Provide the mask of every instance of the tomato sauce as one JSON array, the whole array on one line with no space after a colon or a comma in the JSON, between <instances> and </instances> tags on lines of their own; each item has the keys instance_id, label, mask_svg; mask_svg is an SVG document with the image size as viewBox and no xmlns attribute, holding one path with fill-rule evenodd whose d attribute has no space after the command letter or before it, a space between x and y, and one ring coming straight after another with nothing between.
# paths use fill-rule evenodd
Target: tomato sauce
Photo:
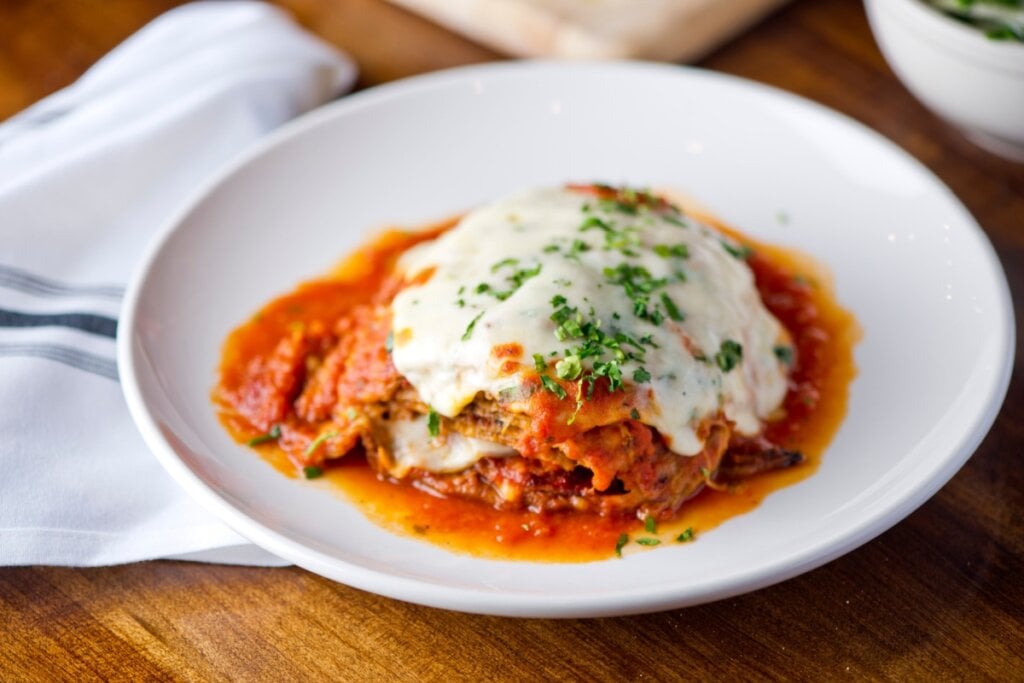
<instances>
[{"instance_id":1,"label":"tomato sauce","mask_svg":"<svg viewBox=\"0 0 1024 683\"><path fill-rule=\"evenodd\" d=\"M792 334L795 351L789 391L783 405L784 418L767 426L766 436L778 445L803 452L806 461L797 466L757 475L725 490L706 489L685 504L676 519L659 525L653 533L640 521L578 514L499 511L476 501L442 497L409 484L376 475L358 450L332 463L315 484L338 491L375 522L388 529L458 552L499 559L582 563L614 556L625 534L630 540L622 552L637 552L636 538L655 539L660 546L695 540L726 520L754 509L770 493L811 476L845 415L848 387L856 373L852 351L861 333L855 319L836 302L828 273L806 255L754 241L704 216L698 217L753 249L748 261L765 305ZM300 285L296 290L271 302L231 334L224 345L219 384L212 394L224 426L243 444L260 433L229 409L222 396L238 388L249 362L272 351L279 340L295 325L328 325L356 303L367 301L386 282L398 256L412 245L436 236L455 223L454 218L417 232L387 231L348 258L326 277ZM268 463L290 477L301 475L278 447L269 442L254 447Z\"/></svg>"}]
</instances>

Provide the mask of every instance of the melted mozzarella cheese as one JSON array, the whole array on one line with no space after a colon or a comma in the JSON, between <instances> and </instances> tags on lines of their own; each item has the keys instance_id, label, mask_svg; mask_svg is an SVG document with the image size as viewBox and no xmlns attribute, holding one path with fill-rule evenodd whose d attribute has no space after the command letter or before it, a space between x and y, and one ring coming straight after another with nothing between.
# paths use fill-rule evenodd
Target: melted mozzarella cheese
<instances>
[{"instance_id":1,"label":"melted mozzarella cheese","mask_svg":"<svg viewBox=\"0 0 1024 683\"><path fill-rule=\"evenodd\" d=\"M622 378L630 384L636 372L650 399L640 407L641 420L658 430L677 454L692 455L703 449L697 426L722 411L740 434L754 435L785 397L788 377L774 349L787 335L761 301L750 270L731 242L710 228L686 217L643 209L633 213L581 193L559 188L534 190L476 209L436 240L420 245L403 255L398 267L411 279L422 273L426 283L407 287L393 300L394 365L436 412L453 418L480 393L495 397L518 382L500 369L503 361L491 352L497 346L515 343L523 348L520 373L534 373L532 358L535 353L552 362L566 356L581 342L566 335L552 318L561 300L578 312L577 319L596 323L605 335L625 334L635 341L647 337L637 358L621 360ZM631 293L618 274L623 268L646 272L654 287L647 302L648 312L660 311L645 318L636 313L636 290ZM732 369L715 355L739 346L742 354ZM583 359L584 370L593 368L593 359Z\"/></svg>"},{"instance_id":2,"label":"melted mozzarella cheese","mask_svg":"<svg viewBox=\"0 0 1024 683\"><path fill-rule=\"evenodd\" d=\"M466 469L482 458L516 455L516 451L500 444L465 436L455 432L432 438L429 435L426 415L412 419L391 421L388 425L388 433L391 440L387 452L391 459L391 463L382 463L392 476L402 478L413 468L434 472L456 472Z\"/></svg>"}]
</instances>

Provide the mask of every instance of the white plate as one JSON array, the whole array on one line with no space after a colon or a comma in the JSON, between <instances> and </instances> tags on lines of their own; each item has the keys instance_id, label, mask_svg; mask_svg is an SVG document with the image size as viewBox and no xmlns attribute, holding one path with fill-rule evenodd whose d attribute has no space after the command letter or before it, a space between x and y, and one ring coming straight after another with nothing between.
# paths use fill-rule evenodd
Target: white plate
<instances>
[{"instance_id":1,"label":"white plate","mask_svg":"<svg viewBox=\"0 0 1024 683\"><path fill-rule=\"evenodd\" d=\"M1007 284L989 242L964 208L933 175L891 143L848 119L798 97L734 78L687 68L634 64L513 63L466 68L416 78L351 96L296 121L262 143L185 208L149 254L127 298L119 338L120 371L131 412L152 450L183 487L240 533L285 559L340 582L403 600L464 611L521 616L588 616L634 613L697 604L769 585L821 565L882 533L930 497L961 467L992 424L1006 390L1012 359L1013 323ZM834 271L840 301L855 312L866 334L855 352L860 374L852 386L848 415L817 473L685 546L665 547L616 560L572 565L490 561L450 553L378 528L337 495L282 476L228 437L215 418L209 399L222 342L229 331L271 298L326 270L375 228L389 224L421 224L526 187L591 179L683 190L752 236L809 251Z\"/></svg>"}]
</instances>

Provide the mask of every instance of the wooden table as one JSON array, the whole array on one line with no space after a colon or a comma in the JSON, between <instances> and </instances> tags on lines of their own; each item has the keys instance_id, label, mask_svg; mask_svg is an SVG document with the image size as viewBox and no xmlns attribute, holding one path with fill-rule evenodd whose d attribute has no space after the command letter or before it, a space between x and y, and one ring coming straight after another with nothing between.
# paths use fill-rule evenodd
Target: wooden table
<instances>
[{"instance_id":1,"label":"wooden table","mask_svg":"<svg viewBox=\"0 0 1024 683\"><path fill-rule=\"evenodd\" d=\"M974 457L938 495L893 529L840 560L784 584L710 605L647 616L593 620L517 620L466 615L396 602L338 585L299 569L258 569L159 561L100 569L16 568L0 569L0 679L182 678L296 680L331 677L357 680L478 679L856 678L1024 680L1024 378L1018 364L1002 414ZM852 0L798 0L758 28L702 61L702 66L779 86L840 110L889 136L932 169L958 195L986 229L1000 255L1016 299L1018 320L1024 313L1024 169L975 148L918 104L894 78L872 40L861 6ZM0 6L0 119L75 78L84 68L174 0L6 0ZM496 55L377 0L285 0L306 26L346 49L360 62L364 86L446 66L495 59Z\"/></svg>"}]
</instances>

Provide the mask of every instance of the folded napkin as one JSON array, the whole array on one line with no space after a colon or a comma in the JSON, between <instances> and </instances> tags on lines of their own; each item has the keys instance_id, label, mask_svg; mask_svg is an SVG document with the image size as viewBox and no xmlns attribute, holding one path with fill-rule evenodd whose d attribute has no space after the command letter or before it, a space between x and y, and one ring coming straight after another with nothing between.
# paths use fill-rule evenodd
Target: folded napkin
<instances>
[{"instance_id":1,"label":"folded napkin","mask_svg":"<svg viewBox=\"0 0 1024 683\"><path fill-rule=\"evenodd\" d=\"M244 147L283 122L352 87L355 67L345 56L299 29L280 11L256 2L204 2L183 6L160 17L102 59L77 82L0 124L0 564L102 565L166 557L247 564L285 564L243 540L193 502L158 465L132 424L118 384L114 340L123 288L145 246L179 203Z\"/></svg>"}]
</instances>

